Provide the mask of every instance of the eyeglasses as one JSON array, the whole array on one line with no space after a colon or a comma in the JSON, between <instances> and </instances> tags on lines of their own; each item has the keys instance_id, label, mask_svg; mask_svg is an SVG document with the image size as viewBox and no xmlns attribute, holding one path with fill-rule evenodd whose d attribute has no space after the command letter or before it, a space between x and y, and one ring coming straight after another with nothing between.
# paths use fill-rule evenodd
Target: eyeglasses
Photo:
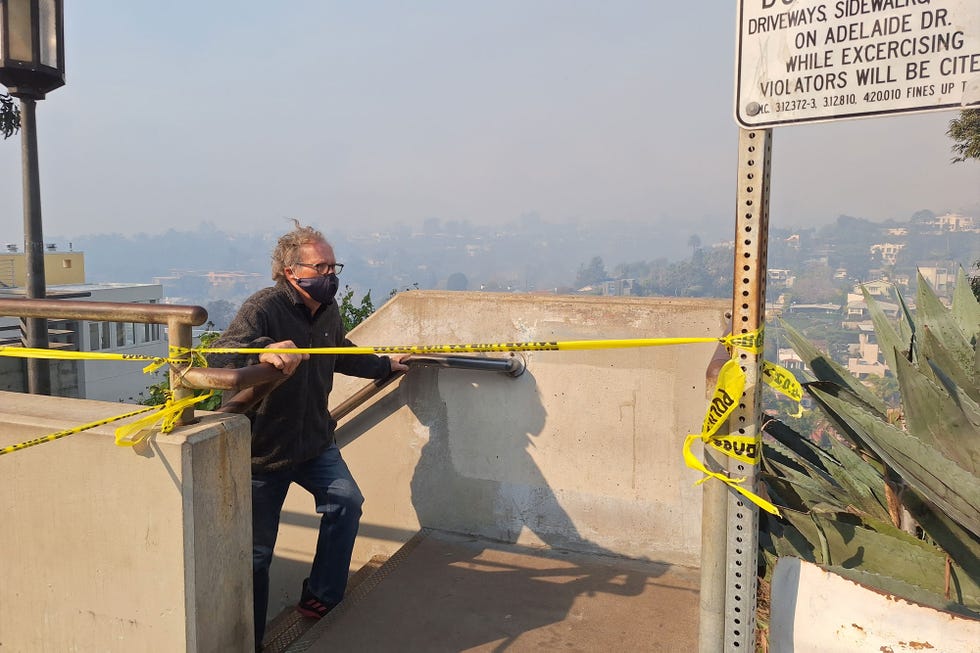
<instances>
[{"instance_id":1,"label":"eyeglasses","mask_svg":"<svg viewBox=\"0 0 980 653\"><path fill-rule=\"evenodd\" d=\"M310 264L301 262L297 262L296 265L297 265L313 269L320 275L325 275L331 273L338 275L342 272L345 264L339 263L326 263Z\"/></svg>"}]
</instances>

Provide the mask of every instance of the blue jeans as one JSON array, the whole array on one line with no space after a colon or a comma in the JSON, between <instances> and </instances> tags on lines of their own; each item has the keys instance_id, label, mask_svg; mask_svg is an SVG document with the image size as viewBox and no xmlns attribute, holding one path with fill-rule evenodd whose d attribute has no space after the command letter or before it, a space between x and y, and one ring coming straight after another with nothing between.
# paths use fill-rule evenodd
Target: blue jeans
<instances>
[{"instance_id":1,"label":"blue jeans","mask_svg":"<svg viewBox=\"0 0 980 653\"><path fill-rule=\"evenodd\" d=\"M322 515L316 549L309 578L309 589L320 601L338 603L342 600L346 587L352 553L362 511L363 497L336 445L332 444L324 453L291 470L252 474L253 567L254 609L256 642L260 643L264 635L269 591L269 570L277 537L281 510L290 484L295 482L312 494L315 500L316 511Z\"/></svg>"}]
</instances>

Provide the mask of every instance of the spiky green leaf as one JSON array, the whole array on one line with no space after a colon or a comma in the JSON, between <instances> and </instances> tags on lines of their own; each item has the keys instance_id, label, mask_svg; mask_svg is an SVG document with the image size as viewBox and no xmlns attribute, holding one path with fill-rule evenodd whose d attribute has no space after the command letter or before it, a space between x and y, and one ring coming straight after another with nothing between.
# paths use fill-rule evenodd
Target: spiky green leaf
<instances>
[{"instance_id":1,"label":"spiky green leaf","mask_svg":"<svg viewBox=\"0 0 980 653\"><path fill-rule=\"evenodd\" d=\"M771 463L781 478L793 485L799 495L806 505L812 508L816 504L823 503L833 505L839 510L846 506L846 501L839 489L835 484L824 478L801 473L791 468L782 466L777 463Z\"/></svg>"},{"instance_id":2,"label":"spiky green leaf","mask_svg":"<svg viewBox=\"0 0 980 653\"><path fill-rule=\"evenodd\" d=\"M862 524L856 524L846 519L839 519L832 515L812 514L811 516L822 534L829 554L829 564L846 568L859 568L863 571L888 575L935 593L941 593L945 590L946 556L941 550L885 523L867 520ZM960 570L954 570L957 582L951 598L972 609L980 609L980 586Z\"/></svg>"},{"instance_id":3,"label":"spiky green leaf","mask_svg":"<svg viewBox=\"0 0 980 653\"><path fill-rule=\"evenodd\" d=\"M916 437L883 421L872 413L815 388L807 388L826 408L828 413L834 413L836 418L849 425L867 445L871 447L886 464L900 474L904 480L931 502L973 533L980 533L980 486L975 475L959 466Z\"/></svg>"},{"instance_id":4,"label":"spiky green leaf","mask_svg":"<svg viewBox=\"0 0 980 653\"><path fill-rule=\"evenodd\" d=\"M980 336L980 304L972 291L969 280L961 265L958 270L957 279L952 302L952 317L969 341L975 344Z\"/></svg>"},{"instance_id":5,"label":"spiky green leaf","mask_svg":"<svg viewBox=\"0 0 980 653\"><path fill-rule=\"evenodd\" d=\"M896 368L895 358L903 352L908 352L913 344L907 339L902 339L889 320L879 305L862 285L861 289L873 323L879 346L885 357L888 368L894 372Z\"/></svg>"},{"instance_id":6,"label":"spiky green leaf","mask_svg":"<svg viewBox=\"0 0 980 653\"><path fill-rule=\"evenodd\" d=\"M927 445L934 447L963 469L975 475L980 471L980 430L972 424L962 410L943 388L935 384L904 359L899 359L896 371L901 391L907 431Z\"/></svg>"},{"instance_id":7,"label":"spiky green leaf","mask_svg":"<svg viewBox=\"0 0 980 653\"><path fill-rule=\"evenodd\" d=\"M789 456L793 454L818 466L822 467L823 463L819 455L802 435L778 419L769 419L764 424L763 431L792 452Z\"/></svg>"},{"instance_id":8,"label":"spiky green leaf","mask_svg":"<svg viewBox=\"0 0 980 653\"><path fill-rule=\"evenodd\" d=\"M941 302L920 272L918 276L917 311L917 324L920 331L924 326L929 329L952 359L964 370L970 370L974 365L975 352L966 335L949 311Z\"/></svg>"},{"instance_id":9,"label":"spiky green leaf","mask_svg":"<svg viewBox=\"0 0 980 653\"><path fill-rule=\"evenodd\" d=\"M921 587L906 581L900 580L886 573L872 573L859 568L847 568L831 565L824 565L827 570L860 584L880 591L890 595L902 597L910 601L939 610L950 612L973 618L980 618L980 612L974 609L970 609L956 602L948 600L940 593L925 590Z\"/></svg>"},{"instance_id":10,"label":"spiky green leaf","mask_svg":"<svg viewBox=\"0 0 980 653\"><path fill-rule=\"evenodd\" d=\"M972 534L939 510L935 509L910 489L901 494L903 504L912 516L930 538L951 557L954 562L960 566L964 573L980 586L980 538Z\"/></svg>"},{"instance_id":11,"label":"spiky green leaf","mask_svg":"<svg viewBox=\"0 0 980 653\"><path fill-rule=\"evenodd\" d=\"M877 414L874 408L863 401L848 389L830 382L819 381L803 384L804 388L817 403L839 434L849 441L861 454L869 456L877 460L878 456L874 449L864 442L862 433L854 429L849 422L843 419L836 413L828 409L826 404L822 402L820 395L813 391L818 390L867 411ZM882 415L878 414L879 418L884 419Z\"/></svg>"},{"instance_id":12,"label":"spiky green leaf","mask_svg":"<svg viewBox=\"0 0 980 653\"><path fill-rule=\"evenodd\" d=\"M970 423L976 427L980 428L980 403L978 403L962 388L951 379L932 361L928 361L933 371L935 377L946 390L949 394L951 398L963 411ZM974 388L975 391L980 390L980 388Z\"/></svg>"},{"instance_id":13,"label":"spiky green leaf","mask_svg":"<svg viewBox=\"0 0 980 653\"><path fill-rule=\"evenodd\" d=\"M978 387L976 375L969 366L964 367L961 360L951 355L950 351L946 349L936 336L932 328L924 325L919 331L919 352L918 361L921 372L925 374L937 383L941 383L933 369L934 368L924 361L931 361L949 377L954 383L967 390L967 394L972 396L976 395L975 399L980 399L980 387Z\"/></svg>"}]
</instances>

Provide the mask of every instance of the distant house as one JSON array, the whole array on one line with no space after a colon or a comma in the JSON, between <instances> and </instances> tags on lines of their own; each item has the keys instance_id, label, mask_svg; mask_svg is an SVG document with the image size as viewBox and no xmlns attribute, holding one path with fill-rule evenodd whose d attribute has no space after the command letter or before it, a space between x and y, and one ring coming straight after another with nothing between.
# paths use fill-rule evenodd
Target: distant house
<instances>
[{"instance_id":1,"label":"distant house","mask_svg":"<svg viewBox=\"0 0 980 653\"><path fill-rule=\"evenodd\" d=\"M895 265L897 260L898 253L905 247L905 243L895 243L887 242L875 244L870 247L870 252L872 256L879 255L884 263L891 265Z\"/></svg>"},{"instance_id":2,"label":"distant house","mask_svg":"<svg viewBox=\"0 0 980 653\"><path fill-rule=\"evenodd\" d=\"M872 281L866 282L855 286L853 291L859 294L862 287L873 297L878 298L891 298L893 283L886 279L878 279Z\"/></svg>"},{"instance_id":3,"label":"distant house","mask_svg":"<svg viewBox=\"0 0 980 653\"><path fill-rule=\"evenodd\" d=\"M623 278L619 279L612 279L601 282L601 294L607 296L631 296L636 283L636 279L630 278Z\"/></svg>"},{"instance_id":4,"label":"distant house","mask_svg":"<svg viewBox=\"0 0 980 653\"><path fill-rule=\"evenodd\" d=\"M949 213L935 218L932 223L942 232L980 232L980 223L972 217Z\"/></svg>"},{"instance_id":5,"label":"distant house","mask_svg":"<svg viewBox=\"0 0 980 653\"><path fill-rule=\"evenodd\" d=\"M796 371L802 371L806 365L793 348L779 348L777 352L777 363L781 366L789 370Z\"/></svg>"},{"instance_id":6,"label":"distant house","mask_svg":"<svg viewBox=\"0 0 980 653\"><path fill-rule=\"evenodd\" d=\"M847 370L860 379L872 376L884 377L888 369L884 362L878 345L875 341L875 335L872 325L862 325L858 343L850 345L848 353Z\"/></svg>"},{"instance_id":7,"label":"distant house","mask_svg":"<svg viewBox=\"0 0 980 653\"><path fill-rule=\"evenodd\" d=\"M770 289L791 288L795 280L792 270L771 268L767 270L767 284Z\"/></svg>"},{"instance_id":8,"label":"distant house","mask_svg":"<svg viewBox=\"0 0 980 653\"><path fill-rule=\"evenodd\" d=\"M845 308L845 319L842 327L850 329L855 329L859 328L858 324L866 321L870 319L870 312L862 294L855 292L847 294L847 302ZM876 296L874 301L887 317L891 319L897 319L899 312L899 308L898 304L880 299Z\"/></svg>"},{"instance_id":9,"label":"distant house","mask_svg":"<svg viewBox=\"0 0 980 653\"><path fill-rule=\"evenodd\" d=\"M938 296L949 296L952 292L955 285L957 274L957 268L955 263L951 262L937 262L930 264L923 264L919 265L918 270L921 275L931 286Z\"/></svg>"},{"instance_id":10,"label":"distant house","mask_svg":"<svg viewBox=\"0 0 980 653\"><path fill-rule=\"evenodd\" d=\"M786 308L786 312L789 313L815 315L831 315L836 314L840 311L841 307L836 304L831 304L793 304Z\"/></svg>"}]
</instances>

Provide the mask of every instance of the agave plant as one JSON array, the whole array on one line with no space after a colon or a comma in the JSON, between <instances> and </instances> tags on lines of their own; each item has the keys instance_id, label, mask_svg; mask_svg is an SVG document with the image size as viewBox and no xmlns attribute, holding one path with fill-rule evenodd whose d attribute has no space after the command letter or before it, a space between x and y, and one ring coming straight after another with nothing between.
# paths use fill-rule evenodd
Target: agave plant
<instances>
[{"instance_id":1,"label":"agave plant","mask_svg":"<svg viewBox=\"0 0 980 653\"><path fill-rule=\"evenodd\" d=\"M881 349L901 389L901 412L895 416L863 383L814 347L791 326L783 324L791 344L815 378L803 386L843 438L822 449L775 419L766 424L762 476L772 500L785 509L786 522L769 517L761 521L761 540L768 562L775 556L792 555L818 563L859 582L923 603L980 617L980 353L980 307L961 269L951 308L947 310L924 279L919 276L915 319L899 294L903 319L893 325L875 301L864 292Z\"/></svg>"}]
</instances>

